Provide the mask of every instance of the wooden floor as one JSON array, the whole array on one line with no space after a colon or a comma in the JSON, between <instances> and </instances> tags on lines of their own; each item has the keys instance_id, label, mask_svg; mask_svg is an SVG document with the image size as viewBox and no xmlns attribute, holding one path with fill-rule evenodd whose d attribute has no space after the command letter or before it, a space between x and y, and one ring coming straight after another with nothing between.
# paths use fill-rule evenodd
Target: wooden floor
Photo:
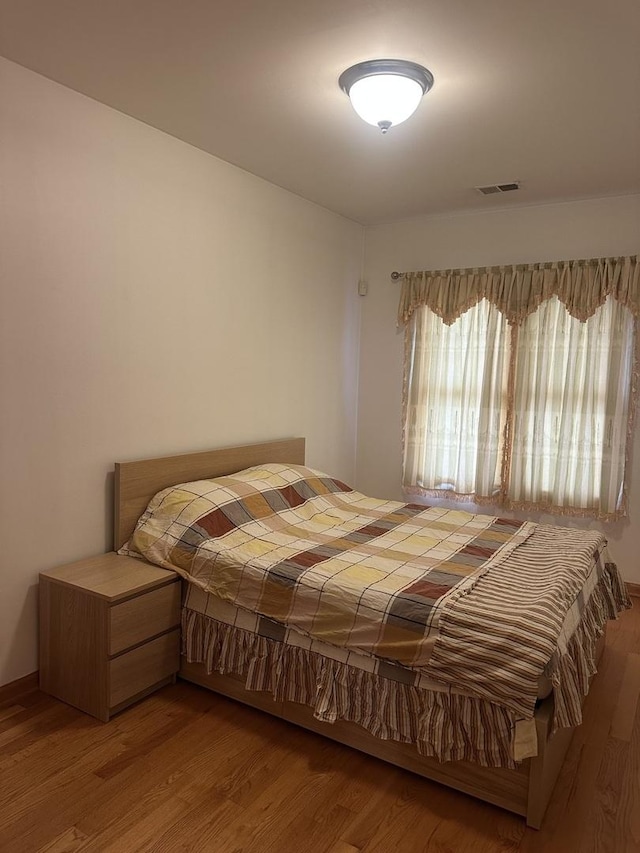
<instances>
[{"instance_id":1,"label":"wooden floor","mask_svg":"<svg viewBox=\"0 0 640 853\"><path fill-rule=\"evenodd\" d=\"M103 725L34 689L0 703L0 853L71 853L77 851L257 853L388 853L521 851L525 853L635 853L640 850L640 600L635 609L611 625L600 671L586 704L584 724L575 735L542 831L526 830L523 819L421 779L184 682L166 688Z\"/></svg>"}]
</instances>

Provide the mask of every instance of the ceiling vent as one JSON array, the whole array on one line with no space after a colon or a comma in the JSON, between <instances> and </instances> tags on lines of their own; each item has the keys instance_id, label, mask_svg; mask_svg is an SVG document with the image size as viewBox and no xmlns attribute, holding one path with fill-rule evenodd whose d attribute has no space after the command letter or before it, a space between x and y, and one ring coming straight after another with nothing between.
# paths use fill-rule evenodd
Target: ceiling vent
<instances>
[{"instance_id":1,"label":"ceiling vent","mask_svg":"<svg viewBox=\"0 0 640 853\"><path fill-rule=\"evenodd\" d=\"M488 195L513 191L520 189L520 182L510 182L506 183L479 187L474 188L483 195Z\"/></svg>"}]
</instances>

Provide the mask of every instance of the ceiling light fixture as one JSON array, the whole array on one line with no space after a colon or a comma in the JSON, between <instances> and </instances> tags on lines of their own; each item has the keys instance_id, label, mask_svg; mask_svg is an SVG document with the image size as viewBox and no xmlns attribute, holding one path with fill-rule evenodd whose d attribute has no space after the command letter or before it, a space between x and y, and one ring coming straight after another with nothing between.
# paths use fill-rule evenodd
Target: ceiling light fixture
<instances>
[{"instance_id":1,"label":"ceiling light fixture","mask_svg":"<svg viewBox=\"0 0 640 853\"><path fill-rule=\"evenodd\" d=\"M382 59L363 62L349 68L342 73L338 81L341 89L348 95L357 114L366 122L379 128L384 135L392 125L396 125L408 119L416 110L424 94L432 88L434 79L430 71L422 66L412 62L401 60Z\"/></svg>"}]
</instances>

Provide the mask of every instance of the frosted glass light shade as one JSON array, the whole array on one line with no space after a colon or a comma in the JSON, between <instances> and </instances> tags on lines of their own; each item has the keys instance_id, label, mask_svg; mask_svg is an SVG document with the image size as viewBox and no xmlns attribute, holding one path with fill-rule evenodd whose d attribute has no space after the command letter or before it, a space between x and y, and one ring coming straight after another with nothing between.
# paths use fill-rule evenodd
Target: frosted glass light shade
<instances>
[{"instance_id":1,"label":"frosted glass light shade","mask_svg":"<svg viewBox=\"0 0 640 853\"><path fill-rule=\"evenodd\" d=\"M387 132L391 126L405 121L415 112L423 95L433 86L433 74L422 66L409 61L384 59L363 62L351 67L342 73L339 79L340 88L348 95L357 114L366 122L380 128L383 133Z\"/></svg>"},{"instance_id":2,"label":"frosted glass light shade","mask_svg":"<svg viewBox=\"0 0 640 853\"><path fill-rule=\"evenodd\" d=\"M396 75L376 75L361 79L352 85L349 94L353 107L358 115L366 122L374 126L387 127L399 124L409 118L415 111L419 105L423 95L423 90L419 83L409 78Z\"/></svg>"}]
</instances>

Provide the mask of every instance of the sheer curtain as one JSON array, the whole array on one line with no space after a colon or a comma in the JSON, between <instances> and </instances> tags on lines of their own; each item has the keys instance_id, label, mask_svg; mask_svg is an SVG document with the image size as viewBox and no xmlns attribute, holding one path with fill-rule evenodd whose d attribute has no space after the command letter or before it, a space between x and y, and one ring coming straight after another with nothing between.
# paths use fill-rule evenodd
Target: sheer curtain
<instances>
[{"instance_id":1,"label":"sheer curtain","mask_svg":"<svg viewBox=\"0 0 640 853\"><path fill-rule=\"evenodd\" d=\"M629 310L610 298L584 323L572 317L556 297L543 303L520 327L516 349L513 439L508 494L514 503L535 503L542 506L611 512L620 508L623 497L624 466L632 373L633 318Z\"/></svg>"},{"instance_id":2,"label":"sheer curtain","mask_svg":"<svg viewBox=\"0 0 640 853\"><path fill-rule=\"evenodd\" d=\"M511 508L544 509L611 520L627 515L626 460L630 440L637 369L637 321L640 316L640 265L636 256L522 266L404 273L398 321L406 326L403 451L403 487L407 493L497 503Z\"/></svg>"},{"instance_id":3,"label":"sheer curtain","mask_svg":"<svg viewBox=\"0 0 640 853\"><path fill-rule=\"evenodd\" d=\"M463 495L495 496L500 488L506 406L509 345L507 324L502 314L485 299L449 326L425 306L415 312L407 341L408 347L405 412L405 453L404 476L405 487L420 490L444 490Z\"/></svg>"}]
</instances>

